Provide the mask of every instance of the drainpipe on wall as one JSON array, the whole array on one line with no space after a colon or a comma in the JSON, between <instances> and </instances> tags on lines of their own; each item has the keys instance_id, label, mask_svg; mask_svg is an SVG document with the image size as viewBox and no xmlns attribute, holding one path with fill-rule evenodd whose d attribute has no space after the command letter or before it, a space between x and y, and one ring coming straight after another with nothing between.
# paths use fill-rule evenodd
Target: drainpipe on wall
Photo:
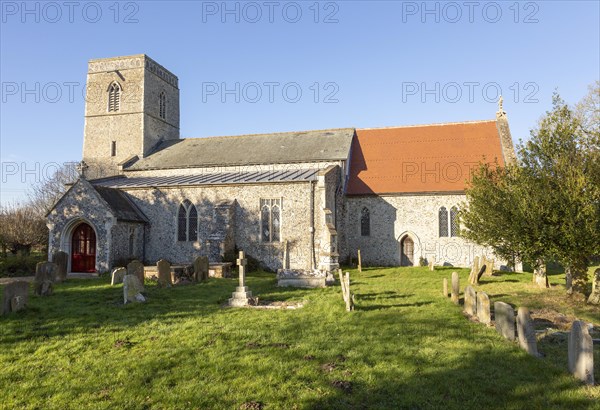
<instances>
[{"instance_id":1,"label":"drainpipe on wall","mask_svg":"<svg viewBox=\"0 0 600 410\"><path fill-rule=\"evenodd\" d=\"M314 271L316 266L315 255L315 238L314 215L314 194L315 190L314 185L314 181L309 181L310 187L310 234L311 238L310 249L311 270Z\"/></svg>"}]
</instances>

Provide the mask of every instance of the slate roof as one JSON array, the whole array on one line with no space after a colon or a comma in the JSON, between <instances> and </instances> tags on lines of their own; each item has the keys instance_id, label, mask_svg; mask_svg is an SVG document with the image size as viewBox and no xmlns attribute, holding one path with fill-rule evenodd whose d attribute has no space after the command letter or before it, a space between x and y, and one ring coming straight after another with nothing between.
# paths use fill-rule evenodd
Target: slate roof
<instances>
[{"instance_id":1,"label":"slate roof","mask_svg":"<svg viewBox=\"0 0 600 410\"><path fill-rule=\"evenodd\" d=\"M205 173L193 175L160 176L148 177L126 177L124 176L94 181L89 181L98 189L107 190L111 188L137 188L175 186L213 185L232 184L250 184L284 182L301 182L317 180L319 169L298 169L300 170L260 171L234 172L216 173ZM113 189L113 191L118 191L118 189Z\"/></svg>"},{"instance_id":2,"label":"slate roof","mask_svg":"<svg viewBox=\"0 0 600 410\"><path fill-rule=\"evenodd\" d=\"M483 121L367 129L357 129L351 156L349 181L347 189L348 195L456 192L463 192L474 168L482 161L489 162L497 160L500 167L504 165L500 137L495 120Z\"/></svg>"},{"instance_id":3,"label":"slate roof","mask_svg":"<svg viewBox=\"0 0 600 410\"><path fill-rule=\"evenodd\" d=\"M201 138L192 138L166 141L162 143L148 156L136 162L125 170L137 170L224 166L312 162L345 160L348 158L353 137L355 132L354 128L335 129L234 136Z\"/></svg>"},{"instance_id":4,"label":"slate roof","mask_svg":"<svg viewBox=\"0 0 600 410\"><path fill-rule=\"evenodd\" d=\"M109 206L112 210L116 218L121 221L140 222L146 223L148 220L138 207L129 199L126 193L119 190L107 187L94 185L94 188Z\"/></svg>"}]
</instances>

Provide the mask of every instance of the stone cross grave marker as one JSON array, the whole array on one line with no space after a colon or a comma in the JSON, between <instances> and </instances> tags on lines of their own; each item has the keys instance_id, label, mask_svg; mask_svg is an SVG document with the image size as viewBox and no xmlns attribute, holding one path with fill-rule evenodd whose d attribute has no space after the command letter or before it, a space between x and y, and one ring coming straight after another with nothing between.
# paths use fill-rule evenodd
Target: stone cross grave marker
<instances>
[{"instance_id":1,"label":"stone cross grave marker","mask_svg":"<svg viewBox=\"0 0 600 410\"><path fill-rule=\"evenodd\" d=\"M514 309L509 304L502 302L495 302L494 306L495 326L498 333L499 333L507 339L513 341L515 338L515 316Z\"/></svg>"},{"instance_id":2,"label":"stone cross grave marker","mask_svg":"<svg viewBox=\"0 0 600 410\"><path fill-rule=\"evenodd\" d=\"M245 281L247 261L244 251L240 251L239 256L236 262L239 268L239 285L233 293L231 298L229 300L229 305L235 307L240 307L249 305L249 301L252 296L252 294L245 285Z\"/></svg>"},{"instance_id":3,"label":"stone cross grave marker","mask_svg":"<svg viewBox=\"0 0 600 410\"><path fill-rule=\"evenodd\" d=\"M574 321L568 339L568 363L569 371L577 378L590 385L594 385L594 365L593 342L586 323L579 321Z\"/></svg>"},{"instance_id":4,"label":"stone cross grave marker","mask_svg":"<svg viewBox=\"0 0 600 410\"><path fill-rule=\"evenodd\" d=\"M452 283L451 298L452 302L458 305L459 304L460 284L459 280L459 276L457 272L452 272Z\"/></svg>"},{"instance_id":5,"label":"stone cross grave marker","mask_svg":"<svg viewBox=\"0 0 600 410\"><path fill-rule=\"evenodd\" d=\"M517 314L517 329L518 339L520 347L528 353L535 357L541 357L537 349L537 341L535 331L528 307L519 307Z\"/></svg>"}]
</instances>

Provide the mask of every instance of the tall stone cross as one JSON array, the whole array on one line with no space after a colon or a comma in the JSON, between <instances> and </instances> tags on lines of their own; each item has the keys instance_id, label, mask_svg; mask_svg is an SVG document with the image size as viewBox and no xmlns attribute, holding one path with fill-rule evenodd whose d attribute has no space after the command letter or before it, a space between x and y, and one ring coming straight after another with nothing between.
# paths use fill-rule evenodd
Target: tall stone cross
<instances>
[{"instance_id":1,"label":"tall stone cross","mask_svg":"<svg viewBox=\"0 0 600 410\"><path fill-rule=\"evenodd\" d=\"M236 262L239 268L239 286L244 288L245 284L245 279L246 271L247 259L245 258L245 254L243 250L239 252L239 257Z\"/></svg>"}]
</instances>

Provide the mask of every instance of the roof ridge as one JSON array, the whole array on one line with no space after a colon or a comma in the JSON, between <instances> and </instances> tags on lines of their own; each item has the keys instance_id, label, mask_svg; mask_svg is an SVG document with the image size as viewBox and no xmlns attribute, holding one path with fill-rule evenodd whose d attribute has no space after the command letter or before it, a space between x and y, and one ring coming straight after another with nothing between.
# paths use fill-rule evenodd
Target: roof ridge
<instances>
[{"instance_id":1,"label":"roof ridge","mask_svg":"<svg viewBox=\"0 0 600 410\"><path fill-rule=\"evenodd\" d=\"M232 138L236 138L254 136L265 137L275 135L287 134L308 133L333 131L348 130L355 130L355 127L341 127L339 128L315 129L311 130L293 131L286 131L267 133L257 133L249 134L231 135L211 136L197 137L193 137L181 138L181 140L191 140L210 139L223 138L221 139Z\"/></svg>"},{"instance_id":2,"label":"roof ridge","mask_svg":"<svg viewBox=\"0 0 600 410\"><path fill-rule=\"evenodd\" d=\"M360 128L356 128L357 131L364 130L376 130L387 129L410 128L422 127L439 126L453 125L470 124L474 124L492 122L496 122L495 118L488 120L477 120L454 122L437 123L423 124L416 124L395 126L379 127Z\"/></svg>"}]
</instances>

